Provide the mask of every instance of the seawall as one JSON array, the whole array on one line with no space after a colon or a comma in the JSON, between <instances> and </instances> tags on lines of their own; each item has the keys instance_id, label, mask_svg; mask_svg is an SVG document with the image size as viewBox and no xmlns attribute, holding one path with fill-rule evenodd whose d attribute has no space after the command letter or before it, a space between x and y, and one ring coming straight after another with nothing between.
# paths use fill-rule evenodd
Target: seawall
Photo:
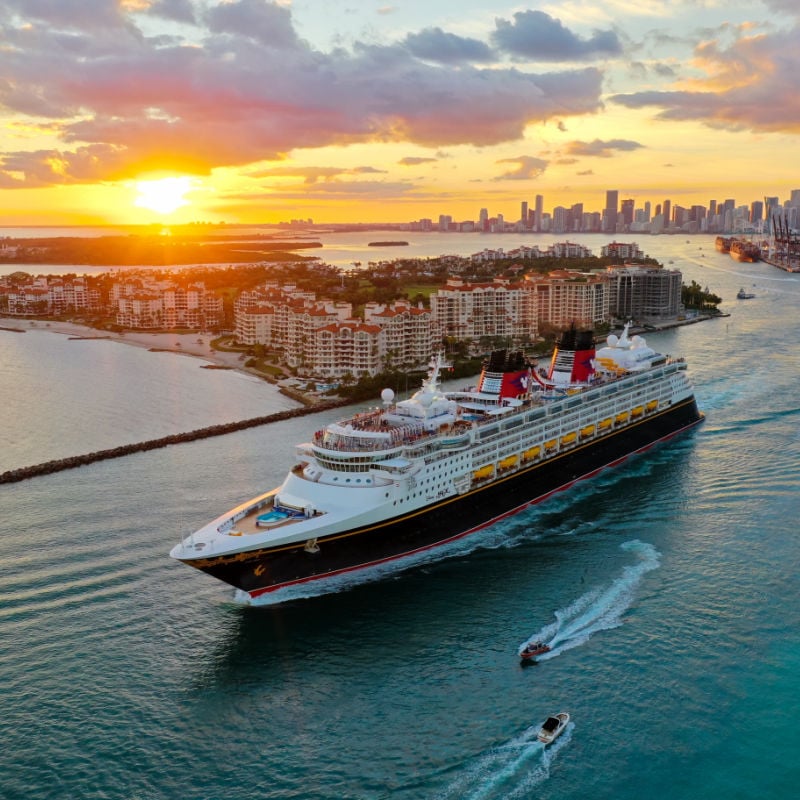
<instances>
[{"instance_id":1,"label":"seawall","mask_svg":"<svg viewBox=\"0 0 800 800\"><path fill-rule=\"evenodd\" d=\"M102 450L86 454L58 459L31 466L9 470L0 474L0 484L13 483L35 477L84 466L92 463L197 440L230 433L275 422L303 416L343 406L351 402L343 400L321 402L308 406L277 412L273 414L241 421L221 424L186 432Z\"/></svg>"}]
</instances>

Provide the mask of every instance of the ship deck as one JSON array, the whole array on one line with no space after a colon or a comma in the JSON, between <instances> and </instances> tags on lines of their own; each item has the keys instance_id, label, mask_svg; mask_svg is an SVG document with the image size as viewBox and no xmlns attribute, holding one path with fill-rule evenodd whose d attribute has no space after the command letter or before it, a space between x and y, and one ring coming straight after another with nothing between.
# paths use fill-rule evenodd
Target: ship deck
<instances>
[{"instance_id":1,"label":"ship deck","mask_svg":"<svg viewBox=\"0 0 800 800\"><path fill-rule=\"evenodd\" d=\"M251 511L236 521L227 535L253 535L258 534L262 535L270 531L285 528L306 519L301 513L281 515L281 512L274 510L271 506L265 505ZM258 525L258 519L265 517L270 517L270 525Z\"/></svg>"}]
</instances>

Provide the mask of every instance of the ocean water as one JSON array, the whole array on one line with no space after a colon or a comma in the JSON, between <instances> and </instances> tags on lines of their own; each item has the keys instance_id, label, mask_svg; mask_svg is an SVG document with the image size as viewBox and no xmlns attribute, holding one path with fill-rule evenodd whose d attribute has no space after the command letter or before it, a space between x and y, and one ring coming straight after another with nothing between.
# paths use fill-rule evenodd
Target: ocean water
<instances>
[{"instance_id":1,"label":"ocean water","mask_svg":"<svg viewBox=\"0 0 800 800\"><path fill-rule=\"evenodd\" d=\"M168 550L179 538L229 506L278 483L292 461L294 445L336 415L336 411L154 451L0 487L0 796L5 800L166 800L390 798L558 798L672 799L795 798L800 777L800 732L795 721L800 680L800 549L796 522L800 514L800 356L796 343L800 279L763 264L737 264L708 244L661 236L644 248L724 297L729 316L648 336L648 344L686 358L706 422L693 431L482 532L445 555L401 571L342 582L331 593L253 607L239 604L230 588L168 559ZM108 343L67 342L57 335L0 333L0 400L6 409L0 452L14 466L185 429L277 409L267 387L224 372L200 370L192 359ZM536 742L535 731L547 715L565 709L572 717L566 733L547 750ZM522 669L516 653L524 641L551 638L556 647L536 665ZM86 363L97 367L92 391L79 392L73 384ZM742 284L758 296L736 302Z\"/></svg>"}]
</instances>

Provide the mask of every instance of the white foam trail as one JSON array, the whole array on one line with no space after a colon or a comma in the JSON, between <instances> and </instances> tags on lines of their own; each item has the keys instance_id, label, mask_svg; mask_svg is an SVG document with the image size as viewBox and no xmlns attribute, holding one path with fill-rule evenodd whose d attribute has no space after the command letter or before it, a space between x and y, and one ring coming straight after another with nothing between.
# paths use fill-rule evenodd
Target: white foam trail
<instances>
[{"instance_id":1,"label":"white foam trail","mask_svg":"<svg viewBox=\"0 0 800 800\"><path fill-rule=\"evenodd\" d=\"M541 725L531 726L518 736L480 756L467 772L456 779L438 796L439 800L454 798L461 800L486 800L491 797L506 800L529 797L532 789L549 778L551 764L558 753L570 741L574 723L570 722L564 732L554 744L546 748L536 737Z\"/></svg>"},{"instance_id":2,"label":"white foam trail","mask_svg":"<svg viewBox=\"0 0 800 800\"><path fill-rule=\"evenodd\" d=\"M540 641L548 642L552 648L549 652L537 657L538 661L548 660L565 651L581 645L597 632L621 626L623 614L633 602L636 590L645 574L659 567L661 554L651 545L635 539L621 545L621 549L635 553L639 559L637 564L623 568L622 575L614 580L607 589L597 588L584 594L568 606L555 612L555 622L548 625L520 645L520 652L529 642Z\"/></svg>"}]
</instances>

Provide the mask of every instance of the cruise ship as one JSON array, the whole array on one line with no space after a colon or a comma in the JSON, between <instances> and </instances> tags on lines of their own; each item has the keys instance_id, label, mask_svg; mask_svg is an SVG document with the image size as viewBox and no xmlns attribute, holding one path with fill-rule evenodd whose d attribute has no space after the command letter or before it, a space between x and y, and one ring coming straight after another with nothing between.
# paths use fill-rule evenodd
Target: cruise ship
<instances>
[{"instance_id":1,"label":"cruise ship","mask_svg":"<svg viewBox=\"0 0 800 800\"><path fill-rule=\"evenodd\" d=\"M442 547L520 511L575 483L700 423L704 417L698 409L685 361L657 353L626 326L620 336L610 335L603 347L596 348L592 332L572 329L562 334L548 365L540 366L518 352L496 351L486 361L476 386L445 392L440 385L444 362L437 357L420 389L407 399L396 401L392 390L382 392L382 406L326 426L296 448L296 461L281 485L224 513L176 545L169 555L241 590L249 600L288 586L320 581L318 591L326 591L326 579L394 561L399 569L409 557Z\"/></svg>"}]
</instances>

